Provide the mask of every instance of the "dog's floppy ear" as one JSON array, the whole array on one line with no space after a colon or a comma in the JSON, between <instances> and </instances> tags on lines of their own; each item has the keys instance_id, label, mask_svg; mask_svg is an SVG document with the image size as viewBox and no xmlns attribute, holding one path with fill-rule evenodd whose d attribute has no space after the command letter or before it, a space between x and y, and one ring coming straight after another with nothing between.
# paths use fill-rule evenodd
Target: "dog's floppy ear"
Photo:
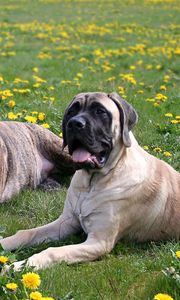
<instances>
[{"instance_id":1,"label":"dog's floppy ear","mask_svg":"<svg viewBox=\"0 0 180 300\"><path fill-rule=\"evenodd\" d=\"M75 98L75 96L73 99L69 104L65 111L62 122L62 130L63 140L63 144L62 149L64 149L67 145L66 130L67 117L68 111L71 105Z\"/></svg>"},{"instance_id":2,"label":"dog's floppy ear","mask_svg":"<svg viewBox=\"0 0 180 300\"><path fill-rule=\"evenodd\" d=\"M112 99L114 101L118 108L120 112L120 118L121 128L122 138L123 142L126 147L130 147L131 146L131 142L129 134L129 132L134 126L137 122L138 120L138 116L136 112L130 104L126 101L121 98L117 93L113 92L113 93L108 94L108 97Z\"/></svg>"},{"instance_id":3,"label":"dog's floppy ear","mask_svg":"<svg viewBox=\"0 0 180 300\"><path fill-rule=\"evenodd\" d=\"M66 112L68 110L66 110L64 116L63 117L62 124L62 128L63 142L62 149L65 150L63 149L67 146L66 133L66 117L67 113Z\"/></svg>"}]
</instances>

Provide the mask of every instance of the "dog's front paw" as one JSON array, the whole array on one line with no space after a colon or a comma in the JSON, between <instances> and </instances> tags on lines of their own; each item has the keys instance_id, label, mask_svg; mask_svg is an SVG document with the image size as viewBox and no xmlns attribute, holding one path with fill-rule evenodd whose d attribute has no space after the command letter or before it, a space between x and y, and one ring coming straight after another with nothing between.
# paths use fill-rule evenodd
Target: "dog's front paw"
<instances>
[{"instance_id":1,"label":"dog's front paw","mask_svg":"<svg viewBox=\"0 0 180 300\"><path fill-rule=\"evenodd\" d=\"M13 267L14 271L18 271L17 272L22 270L26 265L26 260L21 260L23 261L18 261L13 263L11 266Z\"/></svg>"},{"instance_id":2,"label":"dog's front paw","mask_svg":"<svg viewBox=\"0 0 180 300\"><path fill-rule=\"evenodd\" d=\"M28 267L32 267L36 270L41 269L47 267L50 263L51 265L51 262L48 255L47 256L48 252L48 249L45 250L37 254L35 254L28 259L27 261L27 265Z\"/></svg>"}]
</instances>

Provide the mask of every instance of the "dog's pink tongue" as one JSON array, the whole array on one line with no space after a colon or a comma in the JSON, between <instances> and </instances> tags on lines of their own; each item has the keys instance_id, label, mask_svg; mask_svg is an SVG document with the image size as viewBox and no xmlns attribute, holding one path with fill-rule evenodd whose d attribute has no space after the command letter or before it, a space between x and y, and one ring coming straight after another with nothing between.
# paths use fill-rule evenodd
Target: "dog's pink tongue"
<instances>
[{"instance_id":1,"label":"dog's pink tongue","mask_svg":"<svg viewBox=\"0 0 180 300\"><path fill-rule=\"evenodd\" d=\"M91 154L86 150L82 148L79 148L75 150L72 155L72 158L74 162L84 162L88 160L89 157L90 159Z\"/></svg>"}]
</instances>

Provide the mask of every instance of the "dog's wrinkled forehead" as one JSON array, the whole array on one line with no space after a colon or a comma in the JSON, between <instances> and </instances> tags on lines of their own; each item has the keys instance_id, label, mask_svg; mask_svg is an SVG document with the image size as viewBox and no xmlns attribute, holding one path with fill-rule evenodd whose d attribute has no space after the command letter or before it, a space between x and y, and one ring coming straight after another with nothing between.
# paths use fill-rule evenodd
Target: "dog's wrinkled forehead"
<instances>
[{"instance_id":1,"label":"dog's wrinkled forehead","mask_svg":"<svg viewBox=\"0 0 180 300\"><path fill-rule=\"evenodd\" d=\"M119 111L116 104L112 100L109 96L108 98L108 94L101 92L91 92L87 93L81 93L75 96L70 106L75 102L77 101L81 104L81 108L85 108L91 105L93 101L94 102L97 102L102 104L108 111L112 113L114 119L115 118L117 114L118 119L119 117Z\"/></svg>"}]
</instances>

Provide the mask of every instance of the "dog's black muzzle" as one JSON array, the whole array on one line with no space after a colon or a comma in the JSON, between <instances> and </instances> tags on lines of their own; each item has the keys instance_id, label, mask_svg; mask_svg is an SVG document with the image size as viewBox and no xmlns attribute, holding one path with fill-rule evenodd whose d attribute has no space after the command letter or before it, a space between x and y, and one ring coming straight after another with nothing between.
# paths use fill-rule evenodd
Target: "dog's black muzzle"
<instances>
[{"instance_id":1,"label":"dog's black muzzle","mask_svg":"<svg viewBox=\"0 0 180 300\"><path fill-rule=\"evenodd\" d=\"M67 130L80 131L82 131L86 126L86 122L85 118L84 118L81 116L75 116L71 118L67 124Z\"/></svg>"}]
</instances>

